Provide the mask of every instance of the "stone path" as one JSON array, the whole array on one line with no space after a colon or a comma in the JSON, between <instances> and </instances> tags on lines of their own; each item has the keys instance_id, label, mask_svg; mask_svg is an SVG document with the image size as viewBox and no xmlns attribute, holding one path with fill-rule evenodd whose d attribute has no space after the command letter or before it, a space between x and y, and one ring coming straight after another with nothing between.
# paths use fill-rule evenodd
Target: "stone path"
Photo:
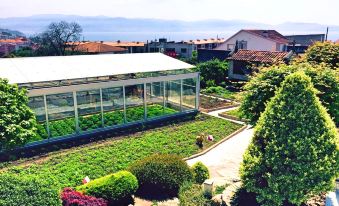
<instances>
[{"instance_id":1,"label":"stone path","mask_svg":"<svg viewBox=\"0 0 339 206\"><path fill-rule=\"evenodd\" d=\"M210 171L211 178L214 178L214 185L223 185L228 182L235 179L239 179L239 168L242 161L242 157L250 142L251 138L253 134L253 130L249 125L245 130L236 135L230 139L222 143L210 151L203 155L193 159L187 161L188 165L192 165L197 162L200 161L208 167ZM224 109L209 113L207 114L221 118L217 114L232 109ZM241 122L232 120L234 122L242 123Z\"/></svg>"}]
</instances>

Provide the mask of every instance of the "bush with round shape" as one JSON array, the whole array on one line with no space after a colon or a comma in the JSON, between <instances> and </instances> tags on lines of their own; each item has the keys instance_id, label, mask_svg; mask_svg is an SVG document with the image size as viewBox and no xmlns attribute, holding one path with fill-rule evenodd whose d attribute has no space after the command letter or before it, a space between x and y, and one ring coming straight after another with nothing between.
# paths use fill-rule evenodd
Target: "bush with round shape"
<instances>
[{"instance_id":1,"label":"bush with round shape","mask_svg":"<svg viewBox=\"0 0 339 206\"><path fill-rule=\"evenodd\" d=\"M13 174L2 173L4 174L0 174L0 205L11 206L16 206L21 205L30 206L43 205L54 206L58 206L62 204L59 197L59 192L56 186L54 185L53 180L44 180L39 178L29 177L19 177Z\"/></svg>"},{"instance_id":2,"label":"bush with round shape","mask_svg":"<svg viewBox=\"0 0 339 206\"><path fill-rule=\"evenodd\" d=\"M207 167L201 162L196 162L192 167L193 176L196 183L201 184L207 179L210 177L209 171Z\"/></svg>"},{"instance_id":3,"label":"bush with round shape","mask_svg":"<svg viewBox=\"0 0 339 206\"><path fill-rule=\"evenodd\" d=\"M329 114L333 118L337 125L339 125L339 69L338 71L330 69L326 66L320 65L311 65L307 63L300 63L302 64L282 65L276 65L266 68L260 69L260 72L253 76L245 86L245 95L240 108L244 118L249 120L252 124L256 124L261 114L265 109L267 104L281 85L285 78L287 76L297 71L303 71L307 76L311 77L311 80L315 88L319 91L317 95L322 103L328 110Z\"/></svg>"},{"instance_id":4,"label":"bush with round shape","mask_svg":"<svg viewBox=\"0 0 339 206\"><path fill-rule=\"evenodd\" d=\"M257 199L263 206L274 205L281 205L285 203L290 203L299 205L312 196L333 189L335 177L339 174L339 137L335 125L316 95L316 91L311 82L311 78L301 72L297 72L287 77L273 99L268 104L265 111L260 118L255 128L254 136L244 156L240 171L241 178L246 191L257 193Z\"/></svg>"},{"instance_id":5,"label":"bush with round shape","mask_svg":"<svg viewBox=\"0 0 339 206\"><path fill-rule=\"evenodd\" d=\"M131 173L127 171L121 171L116 173L105 176L91 181L83 185L77 187L76 190L83 193L83 194L92 196L105 199L111 202L118 202L127 200L135 193L138 188L138 181L135 176Z\"/></svg>"},{"instance_id":6,"label":"bush with round shape","mask_svg":"<svg viewBox=\"0 0 339 206\"><path fill-rule=\"evenodd\" d=\"M136 162L130 166L129 170L136 176L139 182L140 186L140 190L146 190L150 192L164 193L172 195L177 194L178 191L183 182L188 181L192 181L193 177L190 169L186 162L182 160L179 156L175 155L165 154L157 154L145 158Z\"/></svg>"},{"instance_id":7,"label":"bush with round shape","mask_svg":"<svg viewBox=\"0 0 339 206\"><path fill-rule=\"evenodd\" d=\"M28 98L24 89L19 89L17 85L8 84L8 80L0 78L0 150L7 150L19 146L21 146L27 143L32 139L37 139L36 131L36 127L37 123L34 114L28 106Z\"/></svg>"}]
</instances>

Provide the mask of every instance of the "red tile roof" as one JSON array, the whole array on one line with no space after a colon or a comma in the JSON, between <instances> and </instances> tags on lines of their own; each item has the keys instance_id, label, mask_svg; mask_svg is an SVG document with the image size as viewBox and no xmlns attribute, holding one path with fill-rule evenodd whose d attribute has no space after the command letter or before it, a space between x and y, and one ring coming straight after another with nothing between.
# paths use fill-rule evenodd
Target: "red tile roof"
<instances>
[{"instance_id":1,"label":"red tile roof","mask_svg":"<svg viewBox=\"0 0 339 206\"><path fill-rule=\"evenodd\" d=\"M280 43L289 43L289 40L283 36L283 35L278 32L274 30L249 30L245 29L247 30L241 30L252 34L254 34L263 38L269 39Z\"/></svg>"},{"instance_id":2,"label":"red tile roof","mask_svg":"<svg viewBox=\"0 0 339 206\"><path fill-rule=\"evenodd\" d=\"M269 63L273 63L277 62L282 61L287 57L288 52L279 52L263 51L243 50L239 50L227 59L232 60L245 61L256 62Z\"/></svg>"},{"instance_id":3,"label":"red tile roof","mask_svg":"<svg viewBox=\"0 0 339 206\"><path fill-rule=\"evenodd\" d=\"M111 46L106 44L94 42L89 42L87 43L83 43L75 47L75 50L78 51L93 53L101 53L118 52L123 52L128 50L120 47Z\"/></svg>"},{"instance_id":4,"label":"red tile roof","mask_svg":"<svg viewBox=\"0 0 339 206\"><path fill-rule=\"evenodd\" d=\"M219 39L213 38L209 38L211 39L200 39L194 40L184 41L185 43L189 43L197 45L202 44L218 43L222 43L226 41L226 39L222 38L217 38Z\"/></svg>"}]
</instances>

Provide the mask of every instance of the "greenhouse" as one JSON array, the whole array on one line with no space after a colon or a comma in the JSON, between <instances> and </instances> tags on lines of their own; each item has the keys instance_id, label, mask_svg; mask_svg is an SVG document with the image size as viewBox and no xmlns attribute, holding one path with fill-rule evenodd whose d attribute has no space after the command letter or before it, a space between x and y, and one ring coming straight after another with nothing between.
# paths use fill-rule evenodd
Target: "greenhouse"
<instances>
[{"instance_id":1,"label":"greenhouse","mask_svg":"<svg viewBox=\"0 0 339 206\"><path fill-rule=\"evenodd\" d=\"M39 57L4 59L0 60L0 77L8 79L10 83L16 84L22 88L26 88L29 99L29 105L34 112L39 123L37 141L48 141L63 138L79 136L117 128L122 128L128 125L163 119L170 116L194 113L198 110L199 102L199 73L193 71L194 66L159 53L144 53L140 54L116 54L49 57Z\"/></svg>"}]
</instances>

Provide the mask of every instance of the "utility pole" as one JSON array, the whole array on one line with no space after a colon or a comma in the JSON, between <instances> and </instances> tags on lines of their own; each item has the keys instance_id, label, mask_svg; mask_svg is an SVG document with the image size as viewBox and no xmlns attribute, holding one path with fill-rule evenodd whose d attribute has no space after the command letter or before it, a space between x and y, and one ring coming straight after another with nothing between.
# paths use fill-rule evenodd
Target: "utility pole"
<instances>
[{"instance_id":1,"label":"utility pole","mask_svg":"<svg viewBox=\"0 0 339 206\"><path fill-rule=\"evenodd\" d=\"M326 30L325 41L327 41L328 37L328 32L329 28L328 26Z\"/></svg>"}]
</instances>

